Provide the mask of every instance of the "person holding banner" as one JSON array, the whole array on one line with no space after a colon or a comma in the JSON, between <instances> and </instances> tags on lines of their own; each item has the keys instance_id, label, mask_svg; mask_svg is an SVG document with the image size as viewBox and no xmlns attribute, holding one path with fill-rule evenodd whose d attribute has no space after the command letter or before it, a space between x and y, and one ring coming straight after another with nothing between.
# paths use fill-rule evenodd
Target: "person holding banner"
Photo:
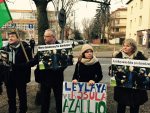
<instances>
[{"instance_id":1,"label":"person holding banner","mask_svg":"<svg viewBox=\"0 0 150 113\"><path fill-rule=\"evenodd\" d=\"M117 111L117 113L125 113L126 109L126 106L129 106L130 108L130 113L139 113L139 111L140 105L144 104L148 99L148 96L146 90L137 89L121 87L117 86L115 86L114 89L114 100L118 102ZM121 50L117 52L116 52L112 55L116 58L129 59L141 60L145 60L147 59L143 54L143 53L137 50L137 45L135 41L136 40L134 40L130 38L126 39L123 43L123 46ZM129 81L130 81L134 78L129 77Z\"/></svg>"},{"instance_id":2,"label":"person holding banner","mask_svg":"<svg viewBox=\"0 0 150 113\"><path fill-rule=\"evenodd\" d=\"M52 88L54 93L56 104L56 109L57 113L62 113L62 90L64 78L63 72L67 66L62 67L54 66L56 68L49 68L40 70L39 59L38 52L33 59L29 62L31 66L37 65L37 67L35 71L35 79L40 85L40 92L39 97L41 100L41 112L39 113L49 113L50 99L51 90ZM60 43L56 40L56 36L54 31L50 29L46 29L48 30L45 30L44 37L45 45L58 44ZM55 58L53 56L51 60L55 59L56 60L56 49L55 52L53 51L55 54ZM56 63L53 65L57 65ZM61 55L61 50L60 53Z\"/></svg>"},{"instance_id":3,"label":"person holding banner","mask_svg":"<svg viewBox=\"0 0 150 113\"><path fill-rule=\"evenodd\" d=\"M98 60L93 54L93 50L92 46L88 44L84 44L82 47L81 51L81 55L79 56L78 61L75 67L75 71L73 75L72 81L73 83L82 82L86 82L90 85L94 85L92 84L97 83L102 80L103 75L102 72L101 66Z\"/></svg>"},{"instance_id":4,"label":"person holding banner","mask_svg":"<svg viewBox=\"0 0 150 113\"><path fill-rule=\"evenodd\" d=\"M29 42L32 50L33 55L34 53L35 42L34 38L31 38Z\"/></svg>"},{"instance_id":5,"label":"person holding banner","mask_svg":"<svg viewBox=\"0 0 150 113\"><path fill-rule=\"evenodd\" d=\"M8 58L6 60L10 61L9 62L9 64L4 64L3 69L6 69L2 71L4 72L3 75L4 75L3 79L6 86L6 89L8 100L9 109L8 107L9 113L16 113L17 109L16 102L16 91L17 89L19 100L19 113L26 113L27 111L27 94L26 89L27 85L26 85L29 81L30 83L31 69L27 64L27 60L24 52L23 49L25 50L26 54L30 60L32 57L32 52L30 46L25 42L20 42L19 38L16 32L12 32L8 33L9 40L9 44L1 49L6 53L9 53L7 54ZM22 48L21 44L22 44L24 48Z\"/></svg>"}]
</instances>

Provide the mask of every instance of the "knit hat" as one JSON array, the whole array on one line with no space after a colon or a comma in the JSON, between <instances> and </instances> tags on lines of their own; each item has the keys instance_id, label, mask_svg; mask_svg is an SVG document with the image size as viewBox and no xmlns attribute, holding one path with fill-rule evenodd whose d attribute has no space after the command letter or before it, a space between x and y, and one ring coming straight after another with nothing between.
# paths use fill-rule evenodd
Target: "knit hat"
<instances>
[{"instance_id":1,"label":"knit hat","mask_svg":"<svg viewBox=\"0 0 150 113\"><path fill-rule=\"evenodd\" d=\"M82 55L86 50L90 50L89 49L93 51L93 50L92 46L88 44L84 44L82 47L81 52Z\"/></svg>"}]
</instances>

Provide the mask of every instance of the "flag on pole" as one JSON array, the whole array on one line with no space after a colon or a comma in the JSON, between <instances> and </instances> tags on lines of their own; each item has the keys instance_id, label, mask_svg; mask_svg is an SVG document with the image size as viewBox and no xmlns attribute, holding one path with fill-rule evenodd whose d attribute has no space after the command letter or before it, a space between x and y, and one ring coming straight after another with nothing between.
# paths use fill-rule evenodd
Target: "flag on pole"
<instances>
[{"instance_id":1,"label":"flag on pole","mask_svg":"<svg viewBox=\"0 0 150 113\"><path fill-rule=\"evenodd\" d=\"M3 45L2 38L1 31L0 34L0 49Z\"/></svg>"},{"instance_id":2,"label":"flag on pole","mask_svg":"<svg viewBox=\"0 0 150 113\"><path fill-rule=\"evenodd\" d=\"M0 0L0 28L9 21L13 19L12 18L10 14L9 10L5 1L6 0Z\"/></svg>"},{"instance_id":3,"label":"flag on pole","mask_svg":"<svg viewBox=\"0 0 150 113\"><path fill-rule=\"evenodd\" d=\"M13 19L12 18L10 14L9 10L5 1L6 0L0 0L0 28L9 21ZM0 33L0 49L2 46L3 45L1 31Z\"/></svg>"}]
</instances>

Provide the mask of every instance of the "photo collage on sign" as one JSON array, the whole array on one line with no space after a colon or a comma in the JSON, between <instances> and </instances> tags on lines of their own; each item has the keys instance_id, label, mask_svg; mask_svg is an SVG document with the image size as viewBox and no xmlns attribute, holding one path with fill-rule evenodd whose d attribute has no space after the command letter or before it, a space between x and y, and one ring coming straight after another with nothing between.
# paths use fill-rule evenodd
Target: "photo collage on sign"
<instances>
[{"instance_id":1,"label":"photo collage on sign","mask_svg":"<svg viewBox=\"0 0 150 113\"><path fill-rule=\"evenodd\" d=\"M124 60L116 59L114 60L113 61L111 68L110 66L110 71L112 78L111 76L110 85L113 86L123 87L127 88L140 89L150 90L150 66L149 68L150 63L149 61L143 60L144 61L140 60ZM115 65L115 62L119 62L117 63Z\"/></svg>"},{"instance_id":2,"label":"photo collage on sign","mask_svg":"<svg viewBox=\"0 0 150 113\"><path fill-rule=\"evenodd\" d=\"M53 69L57 69L62 67L66 67L70 65L73 65L73 60L72 49L72 45L70 44L54 44L50 45L42 45L38 47L39 63L40 70L52 68Z\"/></svg>"}]
</instances>

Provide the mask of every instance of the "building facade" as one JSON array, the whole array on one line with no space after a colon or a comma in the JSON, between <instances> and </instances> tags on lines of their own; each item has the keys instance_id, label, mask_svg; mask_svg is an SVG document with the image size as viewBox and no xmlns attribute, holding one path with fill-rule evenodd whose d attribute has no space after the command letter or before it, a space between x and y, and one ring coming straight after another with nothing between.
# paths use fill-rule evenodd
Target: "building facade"
<instances>
[{"instance_id":1,"label":"building facade","mask_svg":"<svg viewBox=\"0 0 150 113\"><path fill-rule=\"evenodd\" d=\"M117 9L111 13L110 18L110 22L108 30L109 40L112 39L116 40L116 43L122 43L122 42L125 38L126 31L126 27L127 13L127 8L119 8Z\"/></svg>"},{"instance_id":2,"label":"building facade","mask_svg":"<svg viewBox=\"0 0 150 113\"><path fill-rule=\"evenodd\" d=\"M145 46L150 47L150 0L129 0L127 3L127 23L126 34L126 38L132 38L136 40L138 44Z\"/></svg>"},{"instance_id":3,"label":"building facade","mask_svg":"<svg viewBox=\"0 0 150 113\"><path fill-rule=\"evenodd\" d=\"M14 28L15 28L24 32L25 33L25 37L24 38L28 39L32 38L32 37L36 39L38 38L37 33L38 35L37 31L38 33L37 28L37 11L35 10L10 10L11 15L13 19L13 20L9 22L2 27L3 30L8 30ZM50 28L55 29L58 33L55 34L59 34L60 29L55 15L55 11L47 11L47 12L49 23Z\"/></svg>"}]
</instances>

